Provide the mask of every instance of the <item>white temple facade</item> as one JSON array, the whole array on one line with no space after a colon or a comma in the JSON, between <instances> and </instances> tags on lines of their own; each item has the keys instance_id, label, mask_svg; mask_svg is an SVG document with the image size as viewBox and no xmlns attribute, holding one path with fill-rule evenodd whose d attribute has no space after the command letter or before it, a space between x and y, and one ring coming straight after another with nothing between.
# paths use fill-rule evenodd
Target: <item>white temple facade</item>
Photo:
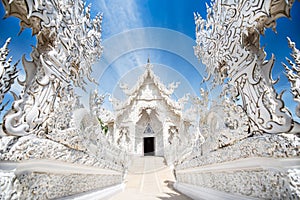
<instances>
[{"instance_id":1,"label":"white temple facade","mask_svg":"<svg viewBox=\"0 0 300 200\"><path fill-rule=\"evenodd\" d=\"M112 141L123 149L125 149L128 153L142 156L143 155L147 155L164 156L164 149L172 144L185 142L188 136L188 132L191 122L183 118L184 99L187 100L187 95L177 101L173 100L171 96L176 88L178 87L179 83L172 83L167 87L161 82L158 76L153 73L152 66L149 61L145 66L145 72L139 77L137 82L133 88L121 87L126 96L126 100L121 102L113 98L111 100L114 110L114 120L108 123L109 131L113 136Z\"/></svg>"},{"instance_id":2,"label":"white temple facade","mask_svg":"<svg viewBox=\"0 0 300 200\"><path fill-rule=\"evenodd\" d=\"M138 197L151 195L155 198L182 198L181 194L175 194L161 187L172 188L194 199L300 199L300 51L292 40L288 38L288 44L291 49L291 56L284 65L296 108L294 114L284 105L283 92L276 91L275 85L277 81L272 78L275 56L267 60L266 53L259 40L267 28L276 28L276 20L281 17L291 17L290 10L294 1L278 0L235 1L216 0L207 7L207 16L203 18L200 14L195 13L196 37L195 54L205 66L207 89L200 89L200 96L193 97L188 94L177 100L172 99L174 91L180 83L171 83L166 87L154 73L149 60L145 67L145 71L131 89L124 85L120 85L127 97L123 102L111 98L114 110L113 114L101 107L106 95L99 95L96 91L90 95L89 110L81 105L76 88L86 89L87 81L96 82L92 75L92 67L102 54L101 29L102 14L91 18L91 6L86 7L83 0L40 0L2 0L5 11L5 18L13 16L19 18L21 29L30 28L36 37L36 43L31 53L31 61L22 56L22 63L26 76L24 81L20 81L19 70L9 57L8 40L0 50L0 114L5 111L0 130L0 200L93 199L106 199L123 190L127 183L130 199L137 193ZM14 100L11 105L4 99L7 92L12 92ZM16 94L12 86L16 80L23 90ZM165 157L137 157L131 155L152 155ZM166 173L167 171L174 175L174 181ZM149 183L156 183L157 187L148 187ZM222 87L221 91L216 91L215 87ZM130 183L130 178L134 178L134 184ZM160 178L169 178L160 182ZM188 100L192 105L187 107ZM166 170L165 163L170 167Z\"/></svg>"}]
</instances>

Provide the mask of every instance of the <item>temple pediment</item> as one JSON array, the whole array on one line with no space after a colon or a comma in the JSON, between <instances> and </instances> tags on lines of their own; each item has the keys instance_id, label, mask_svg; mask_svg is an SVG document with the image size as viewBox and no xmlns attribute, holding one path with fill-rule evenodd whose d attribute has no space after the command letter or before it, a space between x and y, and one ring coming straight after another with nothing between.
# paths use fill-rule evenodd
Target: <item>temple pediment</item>
<instances>
[{"instance_id":1,"label":"temple pediment","mask_svg":"<svg viewBox=\"0 0 300 200\"><path fill-rule=\"evenodd\" d=\"M130 90L128 84L120 83L119 85L122 90L127 97L124 101L120 101L114 98L110 99L112 104L115 111L121 111L121 115L123 111L127 109L133 105L137 105L136 101L147 101L147 102L155 100L160 101L165 103L172 111L178 115L181 115L182 111L182 101L174 101L171 97L175 89L179 86L180 82L173 82L168 84L168 88L164 83L161 82L159 77L153 72L153 66L148 59L148 63L145 66L145 72L138 78L137 82Z\"/></svg>"}]
</instances>

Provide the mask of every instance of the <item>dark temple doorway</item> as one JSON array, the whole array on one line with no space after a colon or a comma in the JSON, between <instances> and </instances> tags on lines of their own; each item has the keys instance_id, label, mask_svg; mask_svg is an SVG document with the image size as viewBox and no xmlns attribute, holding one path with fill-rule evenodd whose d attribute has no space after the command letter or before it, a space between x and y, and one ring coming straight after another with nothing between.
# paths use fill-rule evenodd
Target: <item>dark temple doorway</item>
<instances>
[{"instance_id":1,"label":"dark temple doorway","mask_svg":"<svg viewBox=\"0 0 300 200\"><path fill-rule=\"evenodd\" d=\"M144 139L144 156L154 156L155 154L154 141L154 137L147 137L145 138Z\"/></svg>"}]
</instances>

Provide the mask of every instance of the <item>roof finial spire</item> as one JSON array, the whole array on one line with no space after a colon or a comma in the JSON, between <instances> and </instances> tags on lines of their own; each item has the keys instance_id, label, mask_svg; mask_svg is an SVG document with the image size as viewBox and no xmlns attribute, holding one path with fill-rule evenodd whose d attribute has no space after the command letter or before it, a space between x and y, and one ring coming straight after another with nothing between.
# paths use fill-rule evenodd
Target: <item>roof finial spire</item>
<instances>
[{"instance_id":1,"label":"roof finial spire","mask_svg":"<svg viewBox=\"0 0 300 200\"><path fill-rule=\"evenodd\" d=\"M150 57L148 53L147 65L146 63L145 67L149 73L150 69L151 71L152 66L150 62Z\"/></svg>"}]
</instances>

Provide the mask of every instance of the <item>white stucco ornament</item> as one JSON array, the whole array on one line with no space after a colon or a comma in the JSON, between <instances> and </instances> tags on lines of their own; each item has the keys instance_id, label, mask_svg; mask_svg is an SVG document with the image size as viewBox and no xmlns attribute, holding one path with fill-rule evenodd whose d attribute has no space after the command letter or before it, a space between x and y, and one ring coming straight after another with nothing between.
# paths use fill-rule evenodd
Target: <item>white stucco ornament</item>
<instances>
[{"instance_id":1,"label":"white stucco ornament","mask_svg":"<svg viewBox=\"0 0 300 200\"><path fill-rule=\"evenodd\" d=\"M102 52L101 39L101 24L102 16L98 15L93 19L90 18L90 6L84 8L84 4L81 0L67 1L69 0L43 1L34 1L30 0L18 1L13 1L2 0L6 10L6 17L11 16L18 17L21 21L21 29L27 28L31 28L33 35L37 35L37 45L33 49L31 55L32 61L27 61L24 56L22 61L26 74L26 78L22 84L24 87L24 93L23 97L16 100L10 112L5 115L4 120L5 133L9 135L23 136L29 134L38 134L38 131L46 128L49 115L54 109L56 103L58 103L69 85L84 88L86 79L93 82L95 80L91 77L92 65L100 56Z\"/></svg>"},{"instance_id":2,"label":"white stucco ornament","mask_svg":"<svg viewBox=\"0 0 300 200\"><path fill-rule=\"evenodd\" d=\"M31 61L26 60L24 56L22 62L27 78L18 82L24 87L22 93L14 95L15 99L10 110L5 115L3 121L3 133L0 137L0 199L55 199L91 191L100 190L107 187L121 184L128 164L128 158L126 153L110 143L104 134L101 125L93 113L83 107L74 91L75 86L85 90L86 81L96 82L91 76L92 65L100 56L102 52L101 39L101 25L102 15L97 15L93 20L90 15L90 6L85 7L82 0L40 0L36 1L30 0L2 0L6 13L6 17L14 16L20 19L21 31L25 28L31 28L33 33L37 38L37 44L31 53ZM11 59L7 59L7 42L0 51L1 92L1 104L3 95L9 90L16 76L16 66L10 66Z\"/></svg>"},{"instance_id":3,"label":"white stucco ornament","mask_svg":"<svg viewBox=\"0 0 300 200\"><path fill-rule=\"evenodd\" d=\"M250 127L252 132L281 133L294 132L300 128L299 124L293 120L290 114L285 107L280 95L275 92L273 85L275 82L272 78L271 73L274 63L274 55L269 61L265 60L266 55L259 42L260 38L260 34L263 34L265 29L271 27L275 30L276 24L275 20L280 17L284 16L288 17L291 6L293 1L269 1L257 0L249 2L245 1L228 1L216 0L211 7L207 7L207 17L205 21L199 14L195 14L196 32L196 39L195 54L206 66L207 78L212 80L215 85L224 84L223 90L224 94L236 101L239 97L242 103L242 107L249 117Z\"/></svg>"},{"instance_id":4,"label":"white stucco ornament","mask_svg":"<svg viewBox=\"0 0 300 200\"><path fill-rule=\"evenodd\" d=\"M275 29L276 19L284 16L288 17L293 1L280 0L272 1L257 0L251 1L241 0L243 1L232 0L228 1L216 0L207 9L207 16L204 20L199 14L195 14L196 32L196 41L195 54L206 65L207 77L206 81L212 81L214 86L222 87L221 95L213 101L208 98L207 92L201 91L201 98L195 98L195 104L199 106L200 112L199 128L205 140L198 151L185 157L175 158L175 172L177 180L176 188L180 191L195 198L202 197L209 199L247 199L251 198L266 199L300 199L299 170L299 149L300 141L299 134L300 128L299 124L292 116L284 105L281 95L276 93L274 87L275 82L270 75L274 64L274 55L269 61L265 60L265 52L260 46L259 40L265 29L271 27ZM294 61L288 60L291 69L285 65L287 76L291 84L291 91L297 103L299 99L299 52L293 43L289 41L292 52L291 56Z\"/></svg>"},{"instance_id":5,"label":"white stucco ornament","mask_svg":"<svg viewBox=\"0 0 300 200\"><path fill-rule=\"evenodd\" d=\"M8 45L9 45L11 38L7 39L5 43L0 49L0 115L6 106L8 102L3 102L5 95L11 88L17 76L17 69L16 67L18 63L11 65L12 60L11 56L10 58L7 57L9 53Z\"/></svg>"},{"instance_id":6,"label":"white stucco ornament","mask_svg":"<svg viewBox=\"0 0 300 200\"><path fill-rule=\"evenodd\" d=\"M300 116L300 51L296 48L296 44L293 42L292 42L290 38L288 38L288 42L289 46L292 50L291 57L293 58L294 62L287 58L287 60L289 64L292 68L291 69L285 64L283 64L286 70L286 75L291 85L291 91L294 97L294 99L298 104L296 107L295 113L299 118Z\"/></svg>"}]
</instances>

